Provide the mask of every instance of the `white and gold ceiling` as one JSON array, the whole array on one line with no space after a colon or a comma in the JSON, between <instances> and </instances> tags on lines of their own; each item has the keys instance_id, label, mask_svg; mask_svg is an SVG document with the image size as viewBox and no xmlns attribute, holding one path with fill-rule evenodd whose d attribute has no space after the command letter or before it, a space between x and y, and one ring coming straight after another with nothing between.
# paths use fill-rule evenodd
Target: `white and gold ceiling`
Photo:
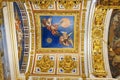
<instances>
[{"instance_id":1,"label":"white and gold ceiling","mask_svg":"<svg viewBox=\"0 0 120 80\"><path fill-rule=\"evenodd\" d=\"M81 0L17 0L9 0L3 1L1 0L0 3L1 4L0 23L5 30L4 31L5 38L4 39L4 46L6 45L4 53L8 56L8 62L10 72L9 74L9 79L7 77L6 80L9 80L11 77L11 80L60 80L71 80L86 79L90 80L97 79L104 80L109 79L111 80L120 78L120 36L119 38L120 32L119 22L120 16L120 12L119 8L120 4L120 0ZM3 73L1 65L1 73ZM2 78L4 76L1 74Z\"/></svg>"}]
</instances>

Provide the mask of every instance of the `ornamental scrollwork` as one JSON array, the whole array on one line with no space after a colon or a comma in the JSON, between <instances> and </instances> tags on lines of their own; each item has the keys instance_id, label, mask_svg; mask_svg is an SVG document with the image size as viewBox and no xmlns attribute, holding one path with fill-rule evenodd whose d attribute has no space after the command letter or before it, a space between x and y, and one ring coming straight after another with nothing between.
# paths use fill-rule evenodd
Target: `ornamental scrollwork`
<instances>
[{"instance_id":1,"label":"ornamental scrollwork","mask_svg":"<svg viewBox=\"0 0 120 80\"><path fill-rule=\"evenodd\" d=\"M48 9L48 7L52 4L54 4L54 0L36 0L31 2L33 2L33 3L37 5L42 9Z\"/></svg>"},{"instance_id":2,"label":"ornamental scrollwork","mask_svg":"<svg viewBox=\"0 0 120 80\"><path fill-rule=\"evenodd\" d=\"M36 65L36 67L40 68L41 72L48 72L49 69L53 67L54 67L54 61L50 59L51 58L47 55L43 55L43 57L39 60L37 60Z\"/></svg>"},{"instance_id":3,"label":"ornamental scrollwork","mask_svg":"<svg viewBox=\"0 0 120 80\"><path fill-rule=\"evenodd\" d=\"M97 0L97 6L101 8L105 8L103 9L108 8L106 9L111 8L116 9L120 9L120 0Z\"/></svg>"},{"instance_id":4,"label":"ornamental scrollwork","mask_svg":"<svg viewBox=\"0 0 120 80\"><path fill-rule=\"evenodd\" d=\"M81 3L81 0L59 0L58 2L59 4L64 6L65 9L71 9L75 6Z\"/></svg>"},{"instance_id":5,"label":"ornamental scrollwork","mask_svg":"<svg viewBox=\"0 0 120 80\"><path fill-rule=\"evenodd\" d=\"M93 71L93 75L97 77L104 77L108 74L107 73L105 69L104 61L103 56L103 48L102 50L103 42L102 44L103 38L104 24L107 10L105 9L98 8L96 7L94 15L94 18L92 28L92 37L91 35L92 39L92 48L93 46L92 51L92 63Z\"/></svg>"},{"instance_id":6,"label":"ornamental scrollwork","mask_svg":"<svg viewBox=\"0 0 120 80\"><path fill-rule=\"evenodd\" d=\"M94 19L95 17L94 21L94 25L99 26L103 25L104 19L105 16L102 16L106 14L106 10L104 9L96 9L96 11L94 15Z\"/></svg>"},{"instance_id":7,"label":"ornamental scrollwork","mask_svg":"<svg viewBox=\"0 0 120 80\"><path fill-rule=\"evenodd\" d=\"M67 55L66 55L63 60L62 59L59 63L59 67L63 69L65 73L70 73L73 69L77 67L77 62L73 60L71 56Z\"/></svg>"}]
</instances>

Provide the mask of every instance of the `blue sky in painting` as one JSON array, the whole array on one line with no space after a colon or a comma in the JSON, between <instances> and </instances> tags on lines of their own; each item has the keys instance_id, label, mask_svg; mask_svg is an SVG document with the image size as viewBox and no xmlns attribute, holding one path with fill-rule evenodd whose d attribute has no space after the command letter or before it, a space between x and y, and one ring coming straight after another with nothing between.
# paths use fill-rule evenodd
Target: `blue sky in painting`
<instances>
[{"instance_id":1,"label":"blue sky in painting","mask_svg":"<svg viewBox=\"0 0 120 80\"><path fill-rule=\"evenodd\" d=\"M52 22L50 23L55 24L59 23L62 18L68 18L70 21L70 26L66 28L64 28L60 25L58 26L58 30L57 30L59 33L59 35L54 35L50 32L52 31L49 31L45 26L44 28L41 24L41 37L42 35L41 39L42 37L41 41L42 45L40 46L43 48L71 48L75 47L71 45L69 46L65 46L61 44L60 45L59 39L62 34L62 32L67 32L67 34L71 33L72 31L72 35L70 36L70 40L71 38L74 43L74 16L40 16L40 20L44 19L45 17L47 19L51 17L52 18ZM52 40L51 43L48 43L47 40L49 38Z\"/></svg>"}]
</instances>

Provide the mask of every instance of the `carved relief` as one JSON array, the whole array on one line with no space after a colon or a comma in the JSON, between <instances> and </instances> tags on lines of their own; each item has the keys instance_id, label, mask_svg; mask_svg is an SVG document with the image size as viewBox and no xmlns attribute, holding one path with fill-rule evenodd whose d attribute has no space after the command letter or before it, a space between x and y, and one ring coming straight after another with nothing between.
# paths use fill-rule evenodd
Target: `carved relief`
<instances>
[{"instance_id":1,"label":"carved relief","mask_svg":"<svg viewBox=\"0 0 120 80\"><path fill-rule=\"evenodd\" d=\"M40 60L37 60L36 67L39 67L41 71L42 72L46 72L51 68L54 66L54 61L51 60L48 55L44 55Z\"/></svg>"},{"instance_id":2,"label":"carved relief","mask_svg":"<svg viewBox=\"0 0 120 80\"><path fill-rule=\"evenodd\" d=\"M37 54L35 62L34 73L37 74L55 74L55 65L56 67L55 59L56 61L55 55L51 55L53 54L49 55Z\"/></svg>"},{"instance_id":3,"label":"carved relief","mask_svg":"<svg viewBox=\"0 0 120 80\"><path fill-rule=\"evenodd\" d=\"M93 52L96 53L100 53L102 49L101 50L102 46L101 40L97 39L96 38L93 42Z\"/></svg>"},{"instance_id":4,"label":"carved relief","mask_svg":"<svg viewBox=\"0 0 120 80\"><path fill-rule=\"evenodd\" d=\"M97 0L97 6L98 6L102 8L111 8L120 9L120 0Z\"/></svg>"},{"instance_id":5,"label":"carved relief","mask_svg":"<svg viewBox=\"0 0 120 80\"><path fill-rule=\"evenodd\" d=\"M39 0L38 1L34 0L36 1L32 1L34 8L38 9L36 8L40 9L38 8L43 9L49 9L49 7L53 6L54 2L54 0L48 0L50 1L46 0L41 0L43 1Z\"/></svg>"},{"instance_id":6,"label":"carved relief","mask_svg":"<svg viewBox=\"0 0 120 80\"><path fill-rule=\"evenodd\" d=\"M107 10L98 8L95 9L93 24L92 29L92 42L93 46L92 51L92 56L93 62L92 60L93 65L92 63L93 69L93 74L97 77L105 77L107 74L105 70L104 62L103 57L103 49L102 48L103 44L102 43L103 37L104 25L103 27L104 23L104 18L105 20Z\"/></svg>"},{"instance_id":7,"label":"carved relief","mask_svg":"<svg viewBox=\"0 0 120 80\"><path fill-rule=\"evenodd\" d=\"M78 55L73 54L75 55L64 55L62 54L58 56L59 58L57 62L58 63L57 66L57 74L62 74L66 75L69 74L74 75L78 75L79 73L79 63L78 58L79 60Z\"/></svg>"},{"instance_id":8,"label":"carved relief","mask_svg":"<svg viewBox=\"0 0 120 80\"><path fill-rule=\"evenodd\" d=\"M73 69L77 67L77 63L73 60L71 56L65 56L64 59L59 62L59 67L61 67L64 71L66 73L70 73Z\"/></svg>"},{"instance_id":9,"label":"carved relief","mask_svg":"<svg viewBox=\"0 0 120 80\"><path fill-rule=\"evenodd\" d=\"M79 7L79 6L81 2L81 0L68 0L70 1L66 0L60 0L58 1L59 7L59 8L63 8L62 7L66 9L74 9L75 7Z\"/></svg>"}]
</instances>

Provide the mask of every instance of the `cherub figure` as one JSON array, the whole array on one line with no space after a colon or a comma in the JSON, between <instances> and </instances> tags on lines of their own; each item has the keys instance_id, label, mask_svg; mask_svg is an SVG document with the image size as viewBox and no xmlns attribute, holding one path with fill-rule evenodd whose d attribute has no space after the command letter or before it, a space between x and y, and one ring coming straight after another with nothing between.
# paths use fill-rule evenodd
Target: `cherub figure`
<instances>
[{"instance_id":1,"label":"cherub figure","mask_svg":"<svg viewBox=\"0 0 120 80\"><path fill-rule=\"evenodd\" d=\"M52 31L50 32L54 35L57 35L58 34L58 30L57 32L59 24L51 24L52 18L51 17L47 19L46 18L42 19L42 26L45 27L50 31Z\"/></svg>"},{"instance_id":2,"label":"cherub figure","mask_svg":"<svg viewBox=\"0 0 120 80\"><path fill-rule=\"evenodd\" d=\"M68 32L62 32L62 36L60 36L60 40L59 38L60 43L64 45L64 46L68 46L72 45L73 47L73 42L71 38L70 37L72 33L72 32L68 34L66 33Z\"/></svg>"}]
</instances>

